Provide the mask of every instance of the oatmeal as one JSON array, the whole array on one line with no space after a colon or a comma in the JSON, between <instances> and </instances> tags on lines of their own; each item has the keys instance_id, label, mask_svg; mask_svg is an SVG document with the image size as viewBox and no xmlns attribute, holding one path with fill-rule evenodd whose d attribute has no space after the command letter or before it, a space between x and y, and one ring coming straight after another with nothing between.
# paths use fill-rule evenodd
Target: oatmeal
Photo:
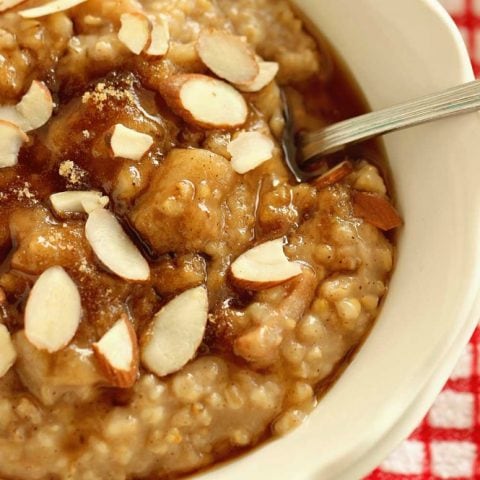
<instances>
[{"instance_id":1,"label":"oatmeal","mask_svg":"<svg viewBox=\"0 0 480 480\"><path fill-rule=\"evenodd\" d=\"M317 403L317 392L335 375L344 358L360 343L376 318L393 267L393 246L384 232L396 228L401 222L387 195L386 183L377 165L362 154L323 163L323 175L309 183L296 184L283 162L280 140L284 126L280 88L286 92L298 129L314 129L350 114L335 93L337 68L327 52L319 48L285 1L272 0L80 0L32 1L0 0L0 476L5 479L68 479L72 480L170 478L203 468L254 445L271 435L282 435L300 424Z\"/></svg>"}]
</instances>

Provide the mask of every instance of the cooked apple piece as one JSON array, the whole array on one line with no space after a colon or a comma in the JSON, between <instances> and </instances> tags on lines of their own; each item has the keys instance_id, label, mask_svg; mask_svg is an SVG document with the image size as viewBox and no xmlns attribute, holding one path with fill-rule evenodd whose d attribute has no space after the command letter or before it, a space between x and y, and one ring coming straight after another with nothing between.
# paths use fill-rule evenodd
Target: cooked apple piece
<instances>
[{"instance_id":1,"label":"cooked apple piece","mask_svg":"<svg viewBox=\"0 0 480 480\"><path fill-rule=\"evenodd\" d=\"M248 115L248 108L244 98L235 88L224 82L205 75L197 74L180 74L169 77L161 86L160 92L170 107L187 122L196 126L207 128L234 129L244 124Z\"/></svg>"},{"instance_id":2,"label":"cooked apple piece","mask_svg":"<svg viewBox=\"0 0 480 480\"><path fill-rule=\"evenodd\" d=\"M4 376L12 366L15 363L17 355L8 330L4 324L0 324L0 378Z\"/></svg>"},{"instance_id":3,"label":"cooked apple piece","mask_svg":"<svg viewBox=\"0 0 480 480\"><path fill-rule=\"evenodd\" d=\"M329 186L339 182L353 172L353 167L350 161L345 160L329 170L325 173L313 181L313 184L318 188L325 188Z\"/></svg>"},{"instance_id":4,"label":"cooked apple piece","mask_svg":"<svg viewBox=\"0 0 480 480\"><path fill-rule=\"evenodd\" d=\"M107 383L97 367L92 348L83 348L73 343L62 350L52 354L38 349L27 340L24 330L13 335L13 340L17 353L17 361L14 367L25 387L45 405L53 405L67 395L69 403L78 402L89 402L95 399L101 392L98 385Z\"/></svg>"},{"instance_id":5,"label":"cooked apple piece","mask_svg":"<svg viewBox=\"0 0 480 480\"><path fill-rule=\"evenodd\" d=\"M208 314L208 297L206 287L200 286L182 293L167 304L155 315L150 328L144 335L141 342L141 356L142 364L150 371L161 377L171 374L179 370L193 358L204 337Z\"/></svg>"},{"instance_id":6,"label":"cooked apple piece","mask_svg":"<svg viewBox=\"0 0 480 480\"><path fill-rule=\"evenodd\" d=\"M261 325L254 325L235 339L233 345L235 354L254 364L258 367L265 368L279 361L279 346L284 337L285 331L283 320L288 319L295 322L299 322L313 301L318 282L315 272L311 268L304 266L300 275L280 288L284 288L283 298L274 310L265 303L266 313L262 320Z\"/></svg>"},{"instance_id":7,"label":"cooked apple piece","mask_svg":"<svg viewBox=\"0 0 480 480\"><path fill-rule=\"evenodd\" d=\"M240 287L252 290L263 290L283 283L301 274L302 272L301 265L296 262L291 262L285 254L283 250L284 238L274 240L263 243L249 250L237 258L231 265L231 274L233 282Z\"/></svg>"},{"instance_id":8,"label":"cooked apple piece","mask_svg":"<svg viewBox=\"0 0 480 480\"><path fill-rule=\"evenodd\" d=\"M107 196L102 196L102 193L97 191L67 191L63 192L60 192L50 195L50 201L56 213L61 216L70 213L89 213L96 208L102 208L108 205L109 199Z\"/></svg>"},{"instance_id":9,"label":"cooked apple piece","mask_svg":"<svg viewBox=\"0 0 480 480\"><path fill-rule=\"evenodd\" d=\"M137 281L147 281L150 275L149 265L138 249L125 232L113 213L104 209L99 208L91 212L86 223L85 230L86 237L90 245L97 256L102 263L115 274L128 280Z\"/></svg>"},{"instance_id":10,"label":"cooked apple piece","mask_svg":"<svg viewBox=\"0 0 480 480\"><path fill-rule=\"evenodd\" d=\"M67 346L75 335L81 319L81 300L77 286L63 268L58 266L50 268L40 275L33 287L28 298L25 310L25 333L29 341L38 348L52 353L60 350Z\"/></svg>"},{"instance_id":11,"label":"cooked apple piece","mask_svg":"<svg viewBox=\"0 0 480 480\"><path fill-rule=\"evenodd\" d=\"M27 0L0 0L0 12L2 12L9 9L14 7L26 1Z\"/></svg>"},{"instance_id":12,"label":"cooked apple piece","mask_svg":"<svg viewBox=\"0 0 480 480\"><path fill-rule=\"evenodd\" d=\"M114 127L111 139L111 146L114 156L137 161L141 159L145 153L149 150L153 143L153 138L149 135L137 131L129 128L121 124L116 124Z\"/></svg>"},{"instance_id":13,"label":"cooked apple piece","mask_svg":"<svg viewBox=\"0 0 480 480\"><path fill-rule=\"evenodd\" d=\"M67 10L87 1L88 0L55 0L42 5L30 9L22 10L18 14L24 18L37 18L49 15L63 11Z\"/></svg>"},{"instance_id":14,"label":"cooked apple piece","mask_svg":"<svg viewBox=\"0 0 480 480\"><path fill-rule=\"evenodd\" d=\"M387 231L401 226L403 222L399 214L390 202L386 197L378 194L356 191L355 190L352 196L353 200L354 214L383 231Z\"/></svg>"},{"instance_id":15,"label":"cooked apple piece","mask_svg":"<svg viewBox=\"0 0 480 480\"><path fill-rule=\"evenodd\" d=\"M231 160L232 168L238 173L243 174L254 169L263 163L271 159L274 147L273 141L267 136L259 132L241 132L228 144L227 149L231 156Z\"/></svg>"},{"instance_id":16,"label":"cooked apple piece","mask_svg":"<svg viewBox=\"0 0 480 480\"><path fill-rule=\"evenodd\" d=\"M160 56L164 55L168 52L170 39L170 35L168 22L163 18L153 23L150 36L150 43L145 53L152 56Z\"/></svg>"},{"instance_id":17,"label":"cooked apple piece","mask_svg":"<svg viewBox=\"0 0 480 480\"><path fill-rule=\"evenodd\" d=\"M22 145L24 142L28 141L27 135L16 125L4 120L0 120L0 168L15 166L18 162L18 155Z\"/></svg>"},{"instance_id":18,"label":"cooked apple piece","mask_svg":"<svg viewBox=\"0 0 480 480\"><path fill-rule=\"evenodd\" d=\"M17 105L0 106L0 119L8 121L16 125L21 129L26 132L39 128L49 121L53 112L53 100L50 91L43 82L33 81L29 89Z\"/></svg>"},{"instance_id":19,"label":"cooked apple piece","mask_svg":"<svg viewBox=\"0 0 480 480\"><path fill-rule=\"evenodd\" d=\"M196 49L199 56L205 65L214 73L219 77L224 79L234 84L242 84L251 82L256 78L259 73L259 67L252 49L239 37L222 31L211 29L206 29L201 32L196 43Z\"/></svg>"},{"instance_id":20,"label":"cooked apple piece","mask_svg":"<svg viewBox=\"0 0 480 480\"><path fill-rule=\"evenodd\" d=\"M121 15L121 27L118 33L118 38L131 52L137 55L141 53L148 43L150 36L150 24L148 19L144 14L137 12L132 13L125 13Z\"/></svg>"},{"instance_id":21,"label":"cooked apple piece","mask_svg":"<svg viewBox=\"0 0 480 480\"><path fill-rule=\"evenodd\" d=\"M101 368L112 385L121 388L128 388L132 387L136 380L138 373L139 357L137 339L135 331L128 317L125 315L113 325L98 342L94 343L92 347Z\"/></svg>"},{"instance_id":22,"label":"cooked apple piece","mask_svg":"<svg viewBox=\"0 0 480 480\"><path fill-rule=\"evenodd\" d=\"M253 93L257 92L261 90L273 81L279 70L279 64L276 62L268 62L262 61L258 62L259 68L259 72L255 79L249 83L236 84L236 86L240 91L249 93Z\"/></svg>"},{"instance_id":23,"label":"cooked apple piece","mask_svg":"<svg viewBox=\"0 0 480 480\"><path fill-rule=\"evenodd\" d=\"M220 240L223 234L224 220L223 202L231 190L234 180L234 173L229 162L224 157L202 149L172 149L153 175L147 190L137 201L130 215L131 220L135 228L146 242L159 254L174 252L178 254L190 252L204 252L209 246Z\"/></svg>"}]
</instances>

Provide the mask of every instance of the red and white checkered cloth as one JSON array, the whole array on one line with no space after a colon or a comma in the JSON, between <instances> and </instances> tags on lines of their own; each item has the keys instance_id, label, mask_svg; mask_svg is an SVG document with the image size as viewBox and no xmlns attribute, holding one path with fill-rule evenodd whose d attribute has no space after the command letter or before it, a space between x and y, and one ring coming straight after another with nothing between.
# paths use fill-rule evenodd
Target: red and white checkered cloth
<instances>
[{"instance_id":1,"label":"red and white checkered cloth","mask_svg":"<svg viewBox=\"0 0 480 480\"><path fill-rule=\"evenodd\" d=\"M417 429L379 467L364 480L435 480L439 479L458 480L480 479L480 328L478 328L462 356L454 372L428 414ZM476 75L480 78L480 0L440 0L450 13L459 27L469 49Z\"/></svg>"}]
</instances>

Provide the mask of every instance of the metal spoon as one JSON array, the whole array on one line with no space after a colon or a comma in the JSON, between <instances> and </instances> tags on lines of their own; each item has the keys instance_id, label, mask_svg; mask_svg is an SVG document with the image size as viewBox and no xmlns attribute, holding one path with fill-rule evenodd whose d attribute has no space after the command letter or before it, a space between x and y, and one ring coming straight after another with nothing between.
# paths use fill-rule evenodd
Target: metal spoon
<instances>
[{"instance_id":1,"label":"metal spoon","mask_svg":"<svg viewBox=\"0 0 480 480\"><path fill-rule=\"evenodd\" d=\"M285 121L285 127L282 142L286 164L298 182L307 181L320 175L325 171L308 171L302 168L303 164L314 158L338 152L348 145L356 143L384 134L452 116L470 112L480 109L480 79L447 90L423 97L385 109L355 117L326 127L320 130L302 133L295 135L293 120L284 94L282 91Z\"/></svg>"}]
</instances>

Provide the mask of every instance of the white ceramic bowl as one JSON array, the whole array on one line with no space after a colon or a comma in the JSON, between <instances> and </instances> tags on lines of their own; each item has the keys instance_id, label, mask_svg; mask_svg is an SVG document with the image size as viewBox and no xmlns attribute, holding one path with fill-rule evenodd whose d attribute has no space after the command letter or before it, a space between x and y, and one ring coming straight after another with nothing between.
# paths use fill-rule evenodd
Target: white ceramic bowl
<instances>
[{"instance_id":1,"label":"white ceramic bowl","mask_svg":"<svg viewBox=\"0 0 480 480\"><path fill-rule=\"evenodd\" d=\"M355 359L303 426L287 436L264 445L245 456L196 477L203 480L263 480L268 477L276 480L359 479L370 471L416 426L443 385L480 317L480 160L480 115L473 114L389 135L385 141L397 191L399 204L406 223L398 244L398 262L385 306L375 327ZM441 6L434 0L295 0L299 7L327 37L349 66L374 110L427 93L472 80L473 76L467 53L458 30Z\"/></svg>"}]
</instances>

